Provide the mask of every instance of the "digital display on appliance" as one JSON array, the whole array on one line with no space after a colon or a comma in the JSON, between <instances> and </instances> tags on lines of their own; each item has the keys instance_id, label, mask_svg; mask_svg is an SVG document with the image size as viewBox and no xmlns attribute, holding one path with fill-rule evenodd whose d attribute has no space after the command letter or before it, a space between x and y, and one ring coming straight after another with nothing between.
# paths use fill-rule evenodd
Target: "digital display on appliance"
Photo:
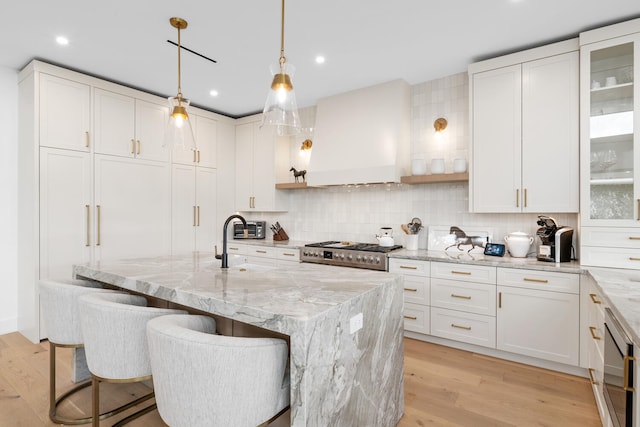
<instances>
[{"instance_id":1,"label":"digital display on appliance","mask_svg":"<svg viewBox=\"0 0 640 427\"><path fill-rule=\"evenodd\" d=\"M323 254L324 259L333 259L333 252L331 251L324 251Z\"/></svg>"},{"instance_id":2,"label":"digital display on appliance","mask_svg":"<svg viewBox=\"0 0 640 427\"><path fill-rule=\"evenodd\" d=\"M501 244L491 243L487 243L485 247L484 255L496 256L500 256L500 257L504 256L505 250L505 245Z\"/></svg>"}]
</instances>

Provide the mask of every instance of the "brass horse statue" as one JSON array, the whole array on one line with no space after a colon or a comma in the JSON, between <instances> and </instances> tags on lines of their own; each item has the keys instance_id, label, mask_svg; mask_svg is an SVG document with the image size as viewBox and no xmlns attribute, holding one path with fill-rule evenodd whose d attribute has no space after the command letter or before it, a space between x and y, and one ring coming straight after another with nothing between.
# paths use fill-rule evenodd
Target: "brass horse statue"
<instances>
[{"instance_id":1,"label":"brass horse statue","mask_svg":"<svg viewBox=\"0 0 640 427\"><path fill-rule=\"evenodd\" d=\"M302 170L298 171L293 167L291 167L290 170L291 173L292 171L295 179L296 184L298 181L299 183L299 177L302 177L302 181L305 182L305 180L306 170Z\"/></svg>"}]
</instances>

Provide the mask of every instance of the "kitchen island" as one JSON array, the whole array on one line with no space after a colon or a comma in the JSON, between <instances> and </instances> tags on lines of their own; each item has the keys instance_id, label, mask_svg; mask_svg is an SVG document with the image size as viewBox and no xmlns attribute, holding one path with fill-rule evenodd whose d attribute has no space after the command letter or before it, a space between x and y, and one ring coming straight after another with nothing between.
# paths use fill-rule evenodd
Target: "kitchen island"
<instances>
[{"instance_id":1,"label":"kitchen island","mask_svg":"<svg viewBox=\"0 0 640 427\"><path fill-rule=\"evenodd\" d=\"M403 372L403 296L402 277L383 272L307 264L301 264L286 268L243 265L222 270L213 253L194 253L186 255L122 260L74 266L75 277L93 280L255 326L289 336L290 340L291 426L395 426L404 413Z\"/></svg>"}]
</instances>

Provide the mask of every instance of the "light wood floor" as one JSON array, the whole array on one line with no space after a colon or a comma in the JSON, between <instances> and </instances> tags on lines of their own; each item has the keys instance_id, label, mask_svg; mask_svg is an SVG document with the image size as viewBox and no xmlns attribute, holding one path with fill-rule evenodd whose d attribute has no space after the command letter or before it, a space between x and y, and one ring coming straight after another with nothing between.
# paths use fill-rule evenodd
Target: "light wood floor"
<instances>
[{"instance_id":1,"label":"light wood floor","mask_svg":"<svg viewBox=\"0 0 640 427\"><path fill-rule=\"evenodd\" d=\"M434 426L534 426L582 427L601 426L589 382L585 379L405 338L405 415L397 427ZM33 344L17 333L0 335L0 427L55 426L48 418L48 343ZM139 385L103 384L101 405L112 406L148 392L147 387ZM59 349L58 354L58 385L60 391L71 385L70 378L71 367L69 350ZM86 390L62 409L60 413L77 416L90 409L90 391ZM155 411L129 424L134 427L165 426ZM111 425L128 413L101 422L103 426Z\"/></svg>"}]
</instances>

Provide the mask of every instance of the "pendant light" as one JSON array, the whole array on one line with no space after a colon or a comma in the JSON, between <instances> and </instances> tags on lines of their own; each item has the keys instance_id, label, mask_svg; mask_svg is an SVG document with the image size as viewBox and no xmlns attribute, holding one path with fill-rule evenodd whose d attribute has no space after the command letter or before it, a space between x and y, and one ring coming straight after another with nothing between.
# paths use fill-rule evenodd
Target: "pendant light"
<instances>
[{"instance_id":1,"label":"pendant light","mask_svg":"<svg viewBox=\"0 0 640 427\"><path fill-rule=\"evenodd\" d=\"M167 124L163 146L171 148L176 147L187 149L196 150L196 145L192 127L187 110L189 104L189 100L183 98L181 91L181 64L180 60L181 46L180 31L187 28L188 24L183 18L171 17L170 24L178 30L178 91L176 96L168 98L171 113Z\"/></svg>"},{"instance_id":2,"label":"pendant light","mask_svg":"<svg viewBox=\"0 0 640 427\"><path fill-rule=\"evenodd\" d=\"M262 124L277 125L276 131L278 135L294 135L299 133L300 122L295 95L291 78L294 75L295 67L287 62L284 52L284 27L285 7L284 0L282 0L281 31L281 46L278 66L272 68L273 79L263 112Z\"/></svg>"}]
</instances>

